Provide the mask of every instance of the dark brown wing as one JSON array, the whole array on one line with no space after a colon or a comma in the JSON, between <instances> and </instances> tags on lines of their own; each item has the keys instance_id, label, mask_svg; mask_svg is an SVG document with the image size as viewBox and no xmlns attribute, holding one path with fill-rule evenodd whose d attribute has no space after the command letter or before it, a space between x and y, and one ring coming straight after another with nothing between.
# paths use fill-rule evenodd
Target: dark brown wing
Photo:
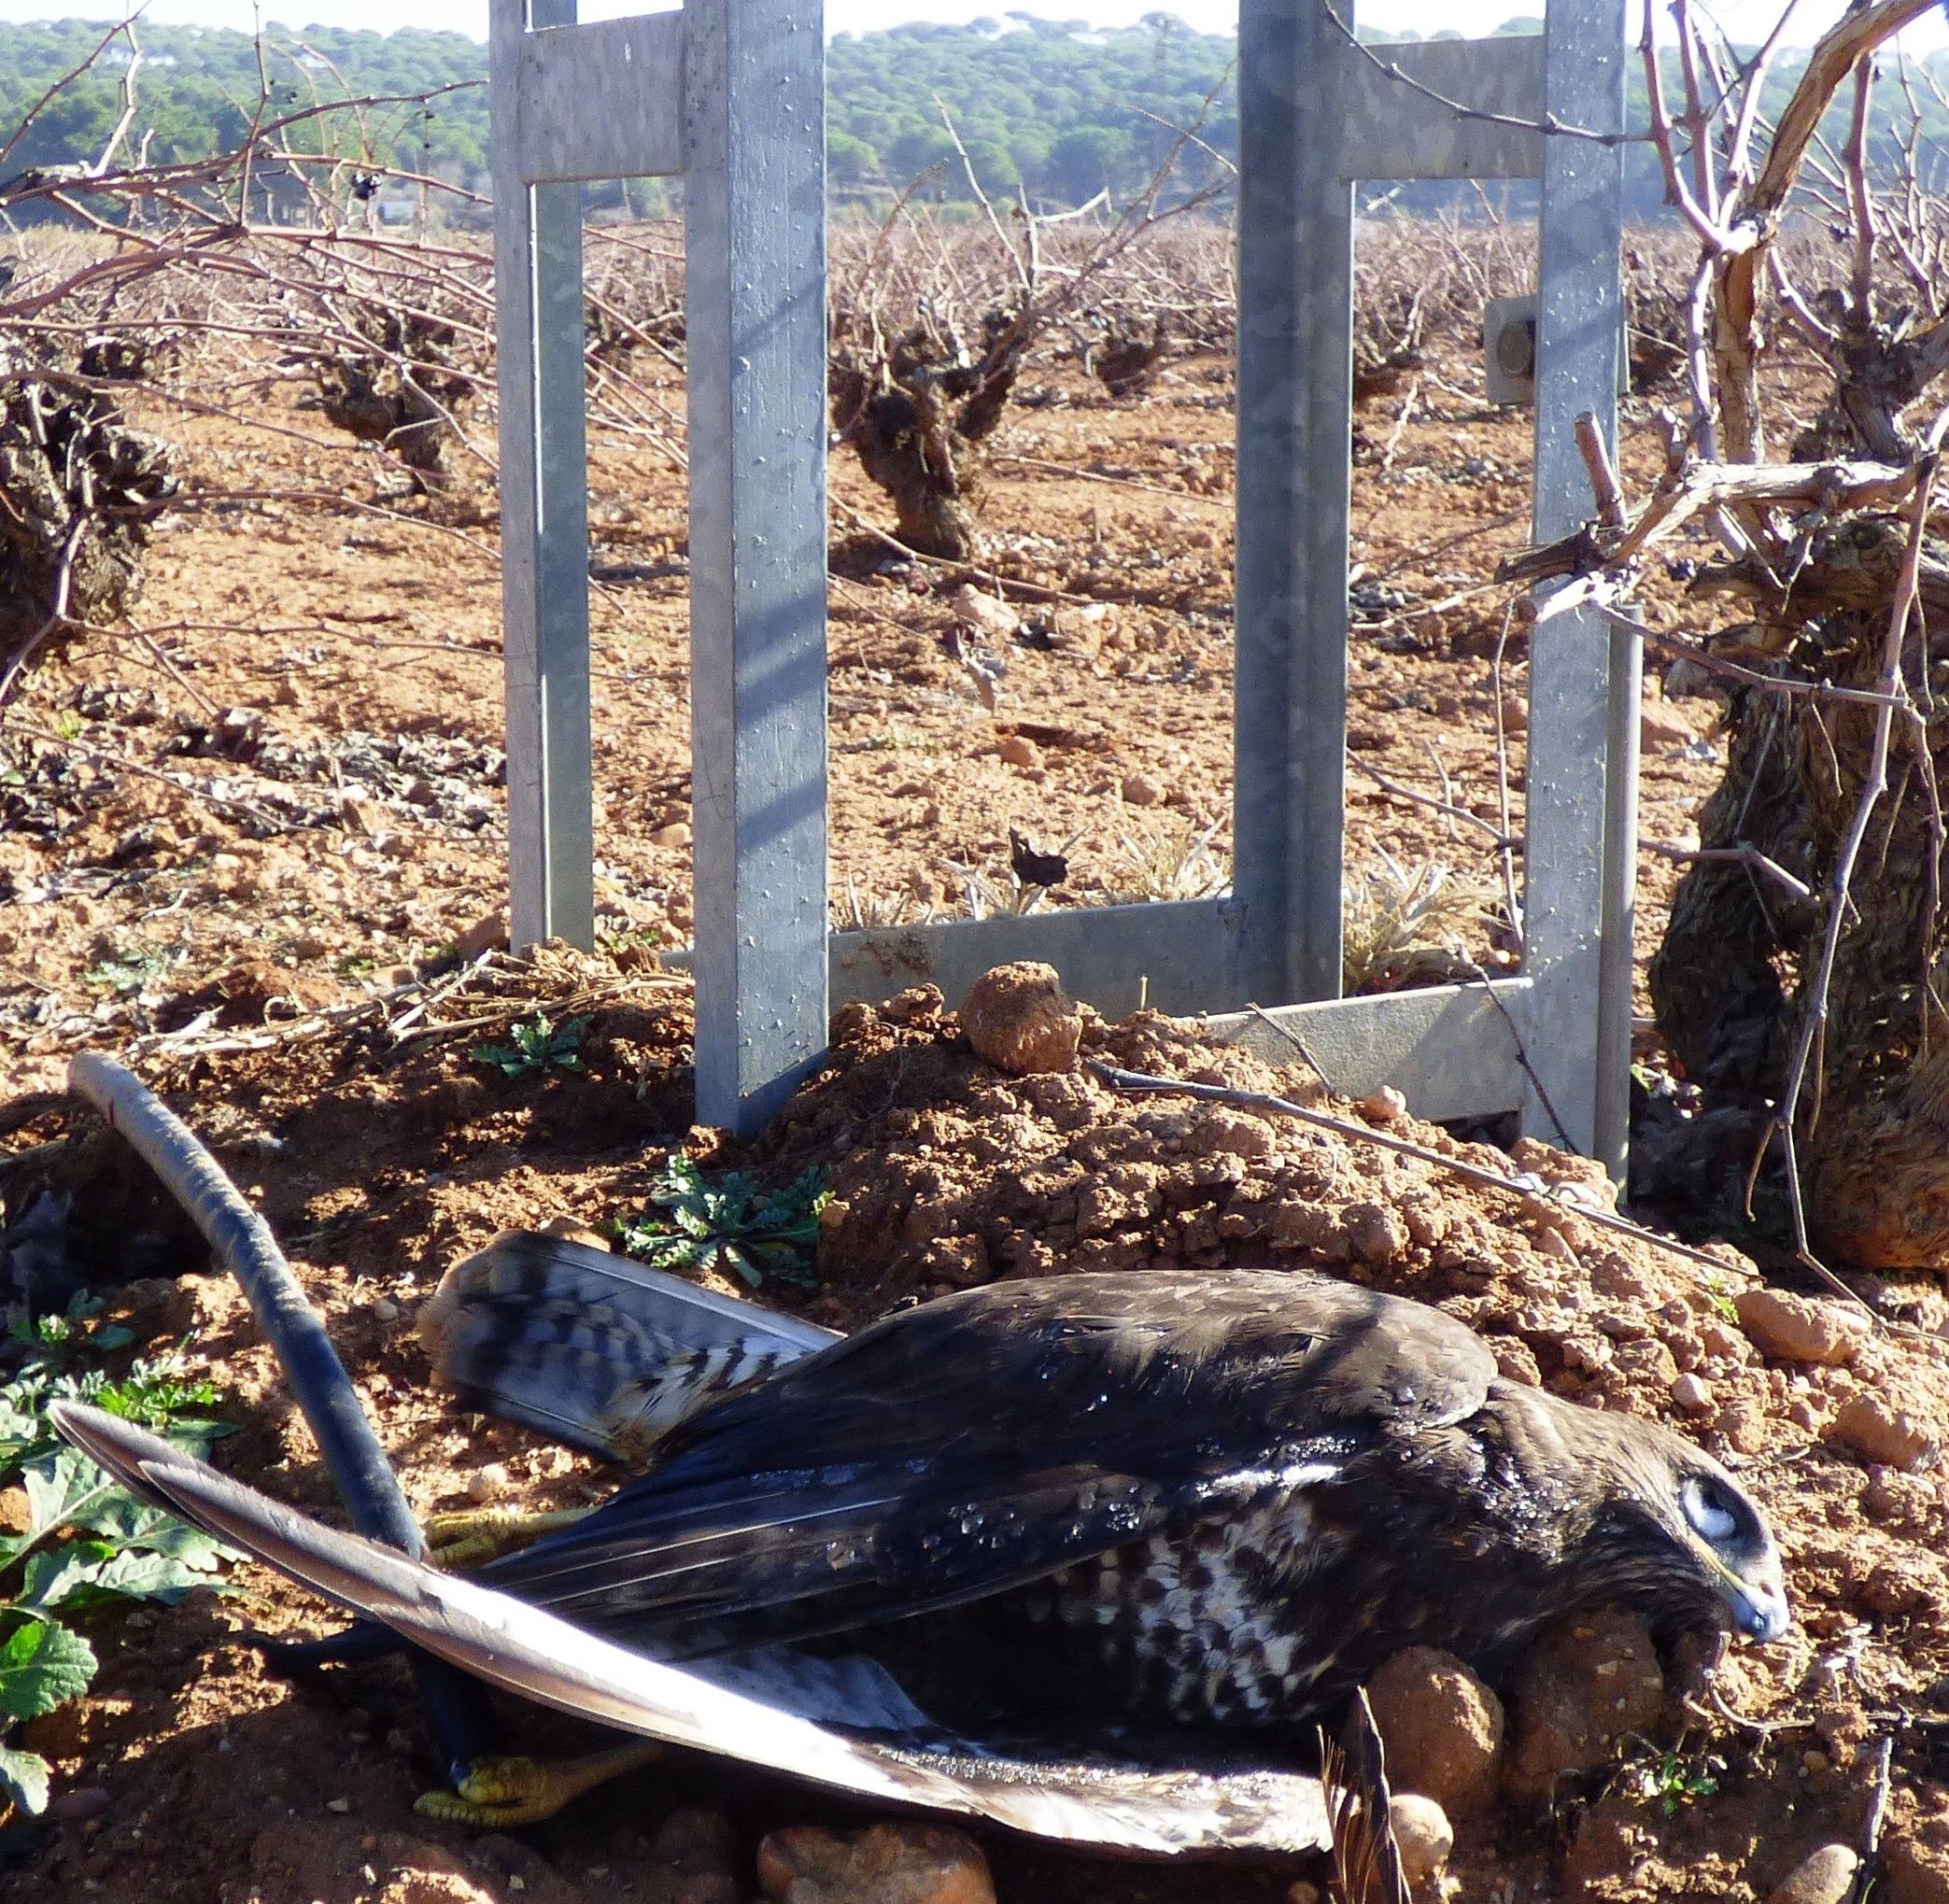
<instances>
[{"instance_id":1,"label":"dark brown wing","mask_svg":"<svg viewBox=\"0 0 1949 1904\"><path fill-rule=\"evenodd\" d=\"M898 1314L705 1411L672 1433L659 1466L578 1527L494 1566L487 1577L527 1600L675 1656L813 1635L961 1603L1057 1571L1193 1514L1218 1514L1286 1471L1321 1482L1379 1439L1464 1418L1478 1408L1496 1372L1492 1357L1463 1325L1431 1308L1306 1274L1253 1271L1219 1274L1089 1275L990 1286Z\"/></svg>"}]
</instances>

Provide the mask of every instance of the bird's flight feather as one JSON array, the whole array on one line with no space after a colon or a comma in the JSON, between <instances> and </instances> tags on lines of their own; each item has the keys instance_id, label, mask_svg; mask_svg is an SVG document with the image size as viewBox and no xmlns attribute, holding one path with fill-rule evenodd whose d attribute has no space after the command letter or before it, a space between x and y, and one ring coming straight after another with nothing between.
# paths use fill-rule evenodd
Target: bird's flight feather
<instances>
[{"instance_id":1,"label":"bird's flight feather","mask_svg":"<svg viewBox=\"0 0 1949 1904\"><path fill-rule=\"evenodd\" d=\"M1045 1765L985 1754L974 1744L949 1757L859 1741L607 1641L567 1620L472 1582L445 1575L384 1546L329 1530L233 1481L131 1424L78 1403L54 1403L49 1411L60 1432L123 1482L341 1604L382 1622L411 1642L509 1691L668 1743L736 1758L860 1797L985 1818L1032 1835L1156 1855L1221 1849L1291 1852L1321 1848L1328 1840L1317 1780L1271 1770L1154 1772L1096 1765Z\"/></svg>"}]
</instances>

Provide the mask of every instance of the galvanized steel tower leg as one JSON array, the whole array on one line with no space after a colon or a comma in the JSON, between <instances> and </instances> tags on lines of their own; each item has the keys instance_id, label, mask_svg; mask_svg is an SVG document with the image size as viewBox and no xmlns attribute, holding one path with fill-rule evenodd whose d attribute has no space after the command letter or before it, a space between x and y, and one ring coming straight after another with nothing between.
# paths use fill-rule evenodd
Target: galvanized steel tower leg
<instances>
[{"instance_id":1,"label":"galvanized steel tower leg","mask_svg":"<svg viewBox=\"0 0 1949 1904\"><path fill-rule=\"evenodd\" d=\"M524 182L517 142L504 134L494 140L498 360L512 940L516 949L553 936L593 945L592 837L581 223L579 186ZM512 102L525 29L572 23L575 0L492 0L491 79L494 99Z\"/></svg>"},{"instance_id":2,"label":"galvanized steel tower leg","mask_svg":"<svg viewBox=\"0 0 1949 1904\"><path fill-rule=\"evenodd\" d=\"M1550 1104L1546 1107L1533 1089L1523 1116L1526 1130L1599 1157L1616 1175L1623 1170L1628 1084L1639 656L1635 644L1613 636L1596 614L1571 613L1541 624L1532 638L1527 803L1525 971L1535 980L1526 1021L1528 1058ZM1621 148L1561 134L1544 140L1533 529L1539 541L1568 533L1593 512L1590 487L1575 442L1575 417L1589 412L1614 444L1621 312L1620 262ZM1625 55L1623 0L1549 0L1546 48L1547 109L1559 123L1598 132L1622 130Z\"/></svg>"},{"instance_id":3,"label":"galvanized steel tower leg","mask_svg":"<svg viewBox=\"0 0 1949 1904\"><path fill-rule=\"evenodd\" d=\"M686 20L686 233L698 1120L750 1131L770 1116L819 1059L827 1035L826 759L826 431L825 189L822 15L818 0L687 0Z\"/></svg>"},{"instance_id":4,"label":"galvanized steel tower leg","mask_svg":"<svg viewBox=\"0 0 1949 1904\"><path fill-rule=\"evenodd\" d=\"M1347 634L1353 187L1341 176L1341 117L1330 77L1340 71L1339 40L1320 0L1242 0L1239 32L1240 162L1238 268L1236 656L1235 696L1235 889L1245 909L1245 978L1250 995L1264 1003L1337 997L1340 987Z\"/></svg>"}]
</instances>

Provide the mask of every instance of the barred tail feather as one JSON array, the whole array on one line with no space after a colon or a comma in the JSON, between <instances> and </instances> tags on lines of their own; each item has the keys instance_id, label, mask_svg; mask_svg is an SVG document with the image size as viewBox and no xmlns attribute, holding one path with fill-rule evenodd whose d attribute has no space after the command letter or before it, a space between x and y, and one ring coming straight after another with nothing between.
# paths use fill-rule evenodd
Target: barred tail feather
<instances>
[{"instance_id":1,"label":"barred tail feather","mask_svg":"<svg viewBox=\"0 0 1949 1904\"><path fill-rule=\"evenodd\" d=\"M908 1750L846 1736L785 1709L622 1647L505 1594L432 1570L388 1547L332 1530L223 1475L147 1432L79 1403L53 1403L49 1409L59 1433L132 1488L167 1501L185 1519L492 1685L635 1734L748 1763L865 1798L988 1819L1030 1835L1151 1855L1231 1850L1289 1854L1324 1847L1329 1842L1318 1781L1279 1772L1147 1771L988 1756L973 1746L965 1756Z\"/></svg>"},{"instance_id":2,"label":"barred tail feather","mask_svg":"<svg viewBox=\"0 0 1949 1904\"><path fill-rule=\"evenodd\" d=\"M707 1290L590 1246L532 1232L505 1232L482 1250L453 1267L420 1315L420 1333L439 1375L473 1407L631 1465L642 1465L657 1440L705 1403L839 1340L833 1332Z\"/></svg>"}]
</instances>

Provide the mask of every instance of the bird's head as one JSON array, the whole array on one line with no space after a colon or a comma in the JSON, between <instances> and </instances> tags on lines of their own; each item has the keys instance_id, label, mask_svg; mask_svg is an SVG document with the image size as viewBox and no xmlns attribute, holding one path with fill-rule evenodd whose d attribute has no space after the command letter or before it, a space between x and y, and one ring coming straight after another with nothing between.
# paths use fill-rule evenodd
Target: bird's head
<instances>
[{"instance_id":1,"label":"bird's head","mask_svg":"<svg viewBox=\"0 0 1949 1904\"><path fill-rule=\"evenodd\" d=\"M1675 1626L1694 1624L1721 1608L1737 1632L1758 1643L1777 1640L1792 1622L1779 1547L1759 1506L1730 1472L1685 1437L1641 1418L1544 1397L1561 1456L1568 1460L1582 1510L1570 1517L1577 1530L1565 1555L1588 1583L1590 1600L1635 1601Z\"/></svg>"},{"instance_id":2,"label":"bird's head","mask_svg":"<svg viewBox=\"0 0 1949 1904\"><path fill-rule=\"evenodd\" d=\"M1631 1417L1617 1417L1618 1424L1633 1430L1610 1464L1614 1490L1600 1510L1592 1531L1623 1566L1645 1572L1649 1586L1669 1595L1684 1580L1703 1588L1725 1608L1736 1631L1758 1643L1777 1640L1792 1621L1778 1545L1760 1508L1730 1472L1683 1437Z\"/></svg>"}]
</instances>

